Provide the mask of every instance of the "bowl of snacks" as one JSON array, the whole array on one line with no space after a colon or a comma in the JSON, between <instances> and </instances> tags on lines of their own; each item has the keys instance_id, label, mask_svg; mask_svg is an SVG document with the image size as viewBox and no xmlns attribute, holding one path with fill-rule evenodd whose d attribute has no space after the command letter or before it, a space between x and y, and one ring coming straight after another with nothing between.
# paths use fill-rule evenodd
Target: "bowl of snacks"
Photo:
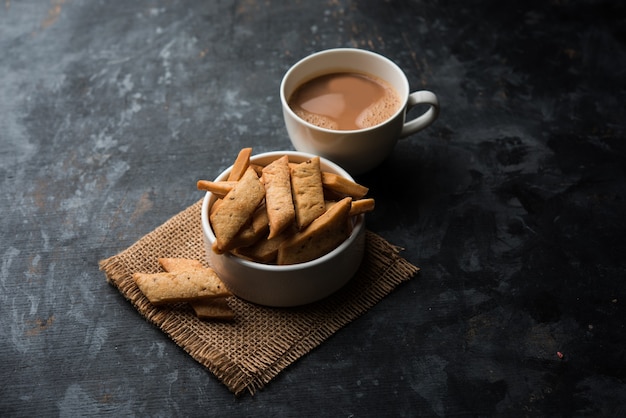
<instances>
[{"instance_id":1,"label":"bowl of snacks","mask_svg":"<svg viewBox=\"0 0 626 418\"><path fill-rule=\"evenodd\" d=\"M365 213L373 210L375 200L365 197L369 189L357 183L345 170L328 160L311 154L292 151L268 152L252 156L250 148L244 148L237 156L232 166L226 169L214 181L198 180L198 189L207 191L201 208L201 221L206 252L209 263L226 286L234 295L253 303L275 307L293 307L318 301L337 291L353 277L362 262L365 244Z\"/></svg>"}]
</instances>

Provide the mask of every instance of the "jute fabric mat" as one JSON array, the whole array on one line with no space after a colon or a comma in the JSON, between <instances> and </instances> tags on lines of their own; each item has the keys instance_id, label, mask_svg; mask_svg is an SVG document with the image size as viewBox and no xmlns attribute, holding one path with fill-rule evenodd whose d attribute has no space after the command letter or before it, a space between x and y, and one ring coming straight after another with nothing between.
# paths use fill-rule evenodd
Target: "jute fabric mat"
<instances>
[{"instance_id":1,"label":"jute fabric mat","mask_svg":"<svg viewBox=\"0 0 626 418\"><path fill-rule=\"evenodd\" d=\"M200 321L186 304L157 308L148 301L134 283L131 275L135 272L155 273L161 271L157 257L180 257L200 260L206 263L200 220L201 200L176 215L120 253L99 262L108 282L115 286L146 320L158 327L197 361L213 373L229 390L238 395L247 390L252 394L263 387L288 366L322 343L341 328L361 315L392 291L398 285L414 276L420 269L399 256L399 249L371 231L366 232L366 251L363 263L354 278L338 292L319 302L296 308L269 308L252 304L233 296L227 300L237 317L234 322Z\"/></svg>"}]
</instances>

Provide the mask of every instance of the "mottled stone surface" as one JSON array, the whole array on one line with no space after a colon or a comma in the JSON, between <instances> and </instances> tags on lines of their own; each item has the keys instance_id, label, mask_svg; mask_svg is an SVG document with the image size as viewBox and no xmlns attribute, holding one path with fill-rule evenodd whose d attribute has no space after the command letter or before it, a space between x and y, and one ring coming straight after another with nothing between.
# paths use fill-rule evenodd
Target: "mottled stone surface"
<instances>
[{"instance_id":1,"label":"mottled stone surface","mask_svg":"<svg viewBox=\"0 0 626 418\"><path fill-rule=\"evenodd\" d=\"M165 1L9 0L0 4L0 256L0 416L148 415L153 416L450 416L625 415L626 342L624 324L626 296L626 9L621 1L344 1ZM98 261L120 251L202 196L195 188L197 178L212 178L228 165L241 147L251 146L258 152L291 148L282 121L278 91L280 79L292 63L316 50L341 46L360 47L386 54L406 71L412 88L436 91L443 110L434 126L399 143L393 155L380 167L358 178L378 201L368 227L406 250L403 256L422 268L422 273L280 375L256 395L237 398L164 335L140 317L98 270Z\"/></svg>"}]
</instances>

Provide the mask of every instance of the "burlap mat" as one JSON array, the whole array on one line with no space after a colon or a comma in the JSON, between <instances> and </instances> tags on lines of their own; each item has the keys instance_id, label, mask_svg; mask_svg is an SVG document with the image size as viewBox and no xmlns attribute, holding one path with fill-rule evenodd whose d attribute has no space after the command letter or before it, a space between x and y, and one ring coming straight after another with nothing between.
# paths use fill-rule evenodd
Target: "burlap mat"
<instances>
[{"instance_id":1,"label":"burlap mat","mask_svg":"<svg viewBox=\"0 0 626 418\"><path fill-rule=\"evenodd\" d=\"M399 249L371 231L367 231L365 260L353 279L338 292L319 302L298 308L268 308L249 303L232 296L228 302L237 315L234 322L201 321L196 318L192 310L183 304L157 308L150 304L137 287L131 277L134 272L161 272L157 257L181 257L205 260L200 220L201 200L170 219L121 253L100 262L100 268L105 272L107 280L116 287L148 321L156 325L197 361L206 367L236 395L248 390L252 395L285 368L320 344L344 326L362 314L388 294L398 285L414 276L420 269L398 255Z\"/></svg>"}]
</instances>

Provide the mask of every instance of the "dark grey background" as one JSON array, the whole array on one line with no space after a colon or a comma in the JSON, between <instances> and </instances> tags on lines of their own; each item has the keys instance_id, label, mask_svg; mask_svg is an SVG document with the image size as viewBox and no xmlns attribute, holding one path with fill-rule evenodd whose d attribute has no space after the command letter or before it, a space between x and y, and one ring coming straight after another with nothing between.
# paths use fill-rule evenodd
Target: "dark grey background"
<instances>
[{"instance_id":1,"label":"dark grey background","mask_svg":"<svg viewBox=\"0 0 626 418\"><path fill-rule=\"evenodd\" d=\"M538 416L625 415L625 392L626 166L625 124L626 11L622 1L293 1L160 1L13 0L0 3L0 336L0 416L136 415L141 416ZM431 128L401 142L383 166L357 179L369 187L379 206L368 219L368 228L405 249L403 256L423 269L418 276L278 376L259 393L235 398L221 383L133 310L98 269L98 261L121 251L202 196L194 187L199 178L211 179L231 163L240 147L253 146L255 153L291 148L282 121L278 92L281 76L295 61L317 50L342 46L370 49L388 56L407 72L412 89L428 89L438 93L443 111Z\"/></svg>"}]
</instances>

